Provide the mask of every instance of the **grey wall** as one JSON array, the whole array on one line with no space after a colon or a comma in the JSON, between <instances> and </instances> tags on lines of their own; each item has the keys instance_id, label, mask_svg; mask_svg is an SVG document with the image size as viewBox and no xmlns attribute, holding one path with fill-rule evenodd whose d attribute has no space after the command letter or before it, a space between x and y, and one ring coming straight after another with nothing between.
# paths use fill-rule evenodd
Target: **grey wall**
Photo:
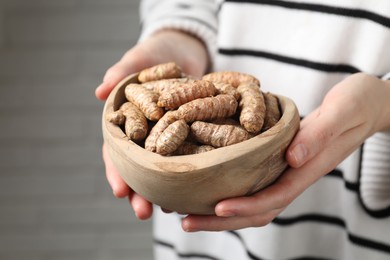
<instances>
[{"instance_id":1,"label":"grey wall","mask_svg":"<svg viewBox=\"0 0 390 260\"><path fill-rule=\"evenodd\" d=\"M104 166L101 159L101 136L100 117L103 104L95 99L94 90L101 80L106 69L120 58L123 53L135 43L139 32L138 13L138 0L0 0L0 259L76 259L152 259L151 221L141 222L136 219L126 199L121 200L114 198L104 175Z\"/></svg>"}]
</instances>

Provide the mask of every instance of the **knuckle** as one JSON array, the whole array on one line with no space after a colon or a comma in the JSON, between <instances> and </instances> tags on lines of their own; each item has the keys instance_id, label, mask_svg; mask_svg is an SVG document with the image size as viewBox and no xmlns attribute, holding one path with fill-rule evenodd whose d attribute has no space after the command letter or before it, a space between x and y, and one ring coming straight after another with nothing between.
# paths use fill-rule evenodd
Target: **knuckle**
<instances>
[{"instance_id":1,"label":"knuckle","mask_svg":"<svg viewBox=\"0 0 390 260\"><path fill-rule=\"evenodd\" d=\"M324 147L334 135L334 133L332 130L332 129L321 127L323 128L316 128L312 133L313 142L317 143L317 147Z\"/></svg>"},{"instance_id":2,"label":"knuckle","mask_svg":"<svg viewBox=\"0 0 390 260\"><path fill-rule=\"evenodd\" d=\"M281 186L281 191L278 196L277 198L277 202L275 208L276 209L280 209L284 208L290 204L293 200L294 198L293 191L295 190L293 182L289 180L286 180Z\"/></svg>"},{"instance_id":3,"label":"knuckle","mask_svg":"<svg viewBox=\"0 0 390 260\"><path fill-rule=\"evenodd\" d=\"M290 192L288 191L281 193L280 201L278 209L284 208L285 207L289 205L292 201L293 200Z\"/></svg>"}]
</instances>

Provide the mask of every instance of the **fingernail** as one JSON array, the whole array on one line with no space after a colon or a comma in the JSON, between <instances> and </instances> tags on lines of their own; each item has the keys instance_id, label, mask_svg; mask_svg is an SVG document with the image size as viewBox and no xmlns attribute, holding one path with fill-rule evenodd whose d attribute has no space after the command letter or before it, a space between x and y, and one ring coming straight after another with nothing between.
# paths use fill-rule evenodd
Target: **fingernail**
<instances>
[{"instance_id":1,"label":"fingernail","mask_svg":"<svg viewBox=\"0 0 390 260\"><path fill-rule=\"evenodd\" d=\"M219 211L218 216L223 217L233 217L237 215L233 212L228 210L224 211L220 212Z\"/></svg>"},{"instance_id":2,"label":"fingernail","mask_svg":"<svg viewBox=\"0 0 390 260\"><path fill-rule=\"evenodd\" d=\"M190 223L184 219L182 222L182 229L186 232L193 232L197 230L195 230L190 228Z\"/></svg>"},{"instance_id":3,"label":"fingernail","mask_svg":"<svg viewBox=\"0 0 390 260\"><path fill-rule=\"evenodd\" d=\"M236 216L236 214L232 209L232 208L225 207L225 206L222 202L221 204L217 204L216 209L215 207L215 212L217 216L222 217L232 217Z\"/></svg>"},{"instance_id":4,"label":"fingernail","mask_svg":"<svg viewBox=\"0 0 390 260\"><path fill-rule=\"evenodd\" d=\"M293 149L291 153L297 165L298 166L299 166L304 163L305 159L307 155L307 150L305 146L306 145L301 144L297 144Z\"/></svg>"}]
</instances>

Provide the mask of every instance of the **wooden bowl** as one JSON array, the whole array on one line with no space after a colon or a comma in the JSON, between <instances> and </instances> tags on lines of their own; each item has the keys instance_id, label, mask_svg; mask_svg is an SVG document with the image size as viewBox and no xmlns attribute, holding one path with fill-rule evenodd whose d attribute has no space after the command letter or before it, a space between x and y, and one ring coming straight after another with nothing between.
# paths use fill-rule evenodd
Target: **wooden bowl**
<instances>
[{"instance_id":1,"label":"wooden bowl","mask_svg":"<svg viewBox=\"0 0 390 260\"><path fill-rule=\"evenodd\" d=\"M125 102L124 89L129 83L137 83L137 73L124 79L113 89L104 106L102 123L103 137L108 149L109 155L124 181L136 192L151 202L169 210L175 211L182 214L214 214L214 207L220 201L227 198L250 195L269 185L276 180L286 168L285 152L299 128L300 118L296 107L292 100L282 96L278 96L283 115L275 126L259 135L246 141L200 154L175 156L163 156L146 150L137 144L128 140L121 128L105 120L105 115L118 109L121 104Z\"/></svg>"}]
</instances>

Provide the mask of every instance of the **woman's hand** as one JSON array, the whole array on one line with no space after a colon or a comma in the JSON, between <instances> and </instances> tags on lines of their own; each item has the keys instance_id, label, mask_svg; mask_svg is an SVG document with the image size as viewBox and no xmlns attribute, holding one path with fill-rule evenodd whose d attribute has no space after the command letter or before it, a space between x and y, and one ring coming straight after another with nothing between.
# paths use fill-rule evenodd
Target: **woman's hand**
<instances>
[{"instance_id":1,"label":"woman's hand","mask_svg":"<svg viewBox=\"0 0 390 260\"><path fill-rule=\"evenodd\" d=\"M308 187L333 169L342 161L362 144L366 138L376 132L390 129L390 82L386 82L367 74L359 73L350 76L332 88L318 108L302 120L300 130L286 152L286 159L291 167L271 186L251 196L228 199L218 203L215 208L216 216L205 216L189 215L182 220L182 228L186 231L196 231L205 230L209 231L232 230L248 227L257 227L267 225L279 214L298 196Z\"/></svg>"},{"instance_id":2,"label":"woman's hand","mask_svg":"<svg viewBox=\"0 0 390 260\"><path fill-rule=\"evenodd\" d=\"M95 92L96 97L101 100L105 100L114 87L125 77L128 75L148 67L162 63L173 61L177 63L183 70L187 74L200 77L204 74L208 64L208 56L205 46L196 38L185 33L173 30L164 30L153 35L127 52L115 65L108 69L100 86L98 86ZM121 198L128 197L131 205L139 219L147 219L151 217L153 209L151 203L146 200L131 190L120 176L113 164L107 152L107 147L103 143L103 158L105 165L107 179L116 197Z\"/></svg>"},{"instance_id":3,"label":"woman's hand","mask_svg":"<svg viewBox=\"0 0 390 260\"><path fill-rule=\"evenodd\" d=\"M126 52L122 58L118 62L108 69L101 84L97 88L95 92L96 97L101 100L105 100L111 91L120 80L129 75L145 68L153 66L162 63L173 61L177 63L182 69L187 74L198 77L202 76L206 71L209 60L206 48L200 40L193 36L176 30L164 30L156 33Z\"/></svg>"}]
</instances>

